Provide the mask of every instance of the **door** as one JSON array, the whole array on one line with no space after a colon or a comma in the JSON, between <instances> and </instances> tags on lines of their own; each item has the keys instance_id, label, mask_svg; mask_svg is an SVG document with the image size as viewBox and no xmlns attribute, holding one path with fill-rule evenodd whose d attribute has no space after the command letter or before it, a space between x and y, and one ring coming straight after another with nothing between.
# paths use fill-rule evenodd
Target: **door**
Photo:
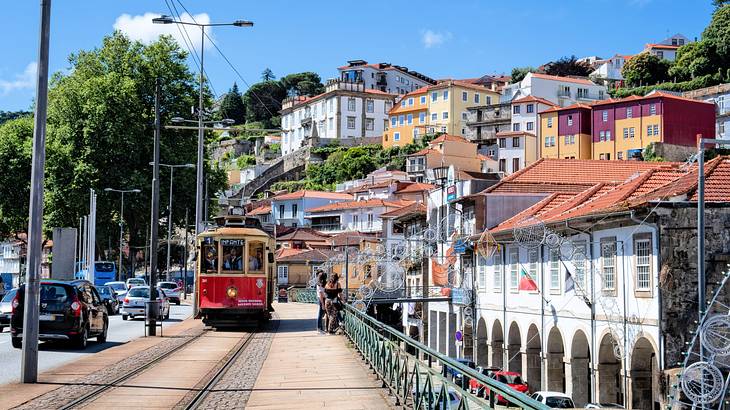
<instances>
[{"instance_id":1,"label":"door","mask_svg":"<svg viewBox=\"0 0 730 410\"><path fill-rule=\"evenodd\" d=\"M277 269L278 274L277 275L277 281L278 285L288 285L288 266L278 266Z\"/></svg>"},{"instance_id":2,"label":"door","mask_svg":"<svg viewBox=\"0 0 730 410\"><path fill-rule=\"evenodd\" d=\"M87 304L89 311L88 325L90 335L98 333L102 330L99 324L102 306L101 307L100 299L90 285L84 284L81 289L84 296L84 300Z\"/></svg>"}]
</instances>

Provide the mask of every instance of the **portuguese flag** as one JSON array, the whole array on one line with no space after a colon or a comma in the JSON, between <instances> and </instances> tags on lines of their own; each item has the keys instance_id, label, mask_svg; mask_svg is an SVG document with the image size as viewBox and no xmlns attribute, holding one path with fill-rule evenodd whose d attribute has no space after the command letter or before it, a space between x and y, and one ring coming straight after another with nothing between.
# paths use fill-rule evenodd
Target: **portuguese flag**
<instances>
[{"instance_id":1,"label":"portuguese flag","mask_svg":"<svg viewBox=\"0 0 730 410\"><path fill-rule=\"evenodd\" d=\"M537 286L534 280L524 268L521 268L520 272L519 289L521 291L537 291Z\"/></svg>"}]
</instances>

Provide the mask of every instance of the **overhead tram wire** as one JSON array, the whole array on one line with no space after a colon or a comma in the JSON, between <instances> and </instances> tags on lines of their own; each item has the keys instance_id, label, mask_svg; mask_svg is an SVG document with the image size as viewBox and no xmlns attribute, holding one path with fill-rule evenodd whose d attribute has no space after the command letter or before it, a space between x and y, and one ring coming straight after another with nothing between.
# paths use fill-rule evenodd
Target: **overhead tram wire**
<instances>
[{"instance_id":1,"label":"overhead tram wire","mask_svg":"<svg viewBox=\"0 0 730 410\"><path fill-rule=\"evenodd\" d=\"M196 66L200 67L200 60L198 55L195 51L195 49L185 26L186 25L176 24L178 30L186 47L193 59ZM179 20L182 20L181 16L174 4L174 2L169 3L168 0L164 0L170 13ZM208 84L215 99L218 99L218 94L212 84L207 73L203 68L205 82Z\"/></svg>"},{"instance_id":2,"label":"overhead tram wire","mask_svg":"<svg viewBox=\"0 0 730 410\"><path fill-rule=\"evenodd\" d=\"M242 82L243 82L250 90L251 86L240 73L223 52L211 37L204 30L204 35L211 43ZM262 100L256 93L252 91L252 93L257 100L266 110L272 117L275 116L267 106ZM177 0L177 1L186 13L190 16L194 23L196 22L193 16L190 12L184 5L181 0ZM174 2L176 0L170 0Z\"/></svg>"}]
</instances>

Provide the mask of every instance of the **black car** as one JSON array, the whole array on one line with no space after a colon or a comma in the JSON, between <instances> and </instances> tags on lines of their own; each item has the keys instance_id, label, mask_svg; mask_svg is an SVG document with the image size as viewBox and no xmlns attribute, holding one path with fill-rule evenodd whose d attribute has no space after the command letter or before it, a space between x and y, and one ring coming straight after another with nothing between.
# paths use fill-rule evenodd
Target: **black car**
<instances>
[{"instance_id":1,"label":"black car","mask_svg":"<svg viewBox=\"0 0 730 410\"><path fill-rule=\"evenodd\" d=\"M116 292L109 286L103 285L105 286L96 286L96 290L97 290L103 302L107 309L108 315L114 315L119 313L119 300L117 299Z\"/></svg>"},{"instance_id":2,"label":"black car","mask_svg":"<svg viewBox=\"0 0 730 410\"><path fill-rule=\"evenodd\" d=\"M106 342L109 322L107 310L101 298L91 282L84 280L80 280L69 282L50 280L41 280L40 289L39 339L44 341L53 340L72 341L77 348L85 348L89 338L95 337L101 343ZM13 307L10 328L12 345L16 348L21 348L22 343L25 288L23 284L19 289L12 303Z\"/></svg>"}]
</instances>

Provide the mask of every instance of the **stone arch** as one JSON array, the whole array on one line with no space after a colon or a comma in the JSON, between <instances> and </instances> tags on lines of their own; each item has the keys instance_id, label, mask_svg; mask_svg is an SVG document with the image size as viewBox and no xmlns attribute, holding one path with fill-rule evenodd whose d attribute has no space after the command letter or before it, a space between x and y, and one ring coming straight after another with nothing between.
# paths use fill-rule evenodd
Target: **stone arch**
<instances>
[{"instance_id":1,"label":"stone arch","mask_svg":"<svg viewBox=\"0 0 730 410\"><path fill-rule=\"evenodd\" d=\"M508 335L508 370L522 374L522 354L521 350L522 346L520 329L516 322L512 322L509 328Z\"/></svg>"},{"instance_id":2,"label":"stone arch","mask_svg":"<svg viewBox=\"0 0 730 410\"><path fill-rule=\"evenodd\" d=\"M660 377L657 360L655 347L647 337L640 337L634 345L631 355L631 400L632 408L651 409L660 407L659 390L659 381Z\"/></svg>"},{"instance_id":3,"label":"stone arch","mask_svg":"<svg viewBox=\"0 0 730 410\"><path fill-rule=\"evenodd\" d=\"M565 376L564 349L564 344L562 334L557 327L553 327L548 334L547 343L547 378L548 390L552 391L565 392L566 384Z\"/></svg>"},{"instance_id":4,"label":"stone arch","mask_svg":"<svg viewBox=\"0 0 730 410\"><path fill-rule=\"evenodd\" d=\"M489 362L488 353L488 342L487 327L485 319L482 317L478 320L477 327L476 338L475 342L477 345L477 354L476 363L480 366L487 367Z\"/></svg>"},{"instance_id":5,"label":"stone arch","mask_svg":"<svg viewBox=\"0 0 730 410\"><path fill-rule=\"evenodd\" d=\"M615 342L611 333L605 333L601 339L598 351L598 367L597 371L598 375L598 398L600 402L618 403L623 405L624 401L624 384L621 376L622 366L622 362L614 353L614 346Z\"/></svg>"},{"instance_id":6,"label":"stone arch","mask_svg":"<svg viewBox=\"0 0 730 410\"><path fill-rule=\"evenodd\" d=\"M541 373L542 375L542 365L541 354L542 346L541 339L538 328L535 324L531 324L528 329L525 343L526 349L527 365L526 373L524 374L524 378L528 384L530 392L538 391L542 390Z\"/></svg>"},{"instance_id":7,"label":"stone arch","mask_svg":"<svg viewBox=\"0 0 730 410\"><path fill-rule=\"evenodd\" d=\"M502 326L499 320L495 320L493 323L492 328L491 347L492 345L492 361L491 366L496 367L502 368L504 365L504 360L503 356L504 346L503 348L504 340Z\"/></svg>"},{"instance_id":8,"label":"stone arch","mask_svg":"<svg viewBox=\"0 0 730 410\"><path fill-rule=\"evenodd\" d=\"M571 394L574 401L577 406L582 407L590 401L591 382L585 382L590 379L590 366L591 366L589 342L585 334L582 330L577 330L573 336L571 344L571 359L570 361L571 367L572 390Z\"/></svg>"}]
</instances>

